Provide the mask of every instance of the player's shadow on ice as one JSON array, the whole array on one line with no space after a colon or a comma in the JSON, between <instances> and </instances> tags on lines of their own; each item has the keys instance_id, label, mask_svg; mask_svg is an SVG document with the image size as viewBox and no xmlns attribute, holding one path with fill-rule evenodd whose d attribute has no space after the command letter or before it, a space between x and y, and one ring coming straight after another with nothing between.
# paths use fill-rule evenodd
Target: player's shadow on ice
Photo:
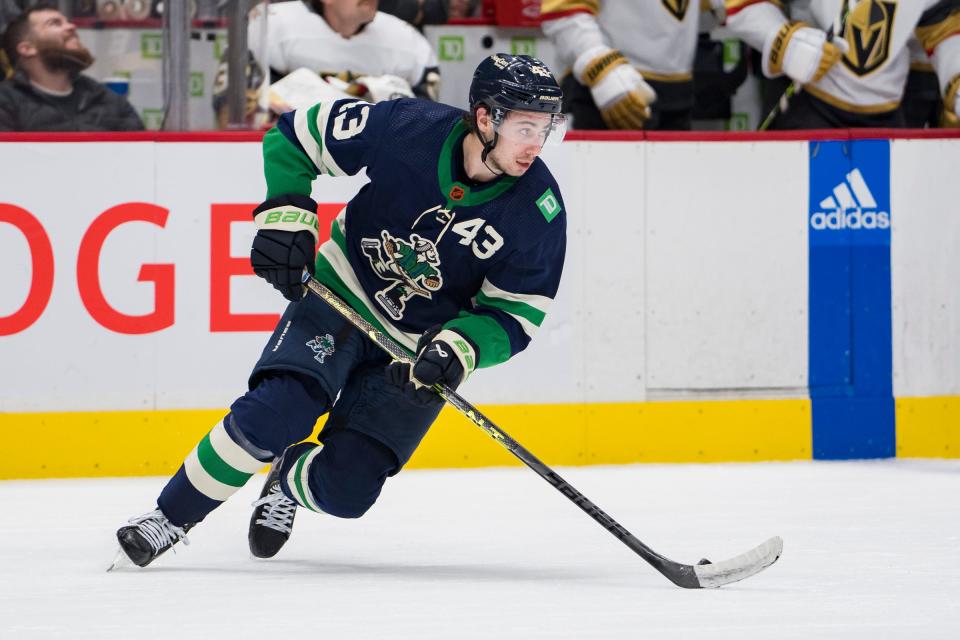
<instances>
[{"instance_id":1,"label":"player's shadow on ice","mask_svg":"<svg viewBox=\"0 0 960 640\"><path fill-rule=\"evenodd\" d=\"M362 576L395 577L402 580L420 579L425 581L448 580L462 580L499 582L504 581L528 581L533 582L556 581L582 581L609 578L603 574L565 569L537 568L527 568L510 565L445 564L439 565L392 563L352 563L297 559L260 561L252 560L229 567L193 566L150 566L151 572L260 575L322 575L343 577Z\"/></svg>"}]
</instances>

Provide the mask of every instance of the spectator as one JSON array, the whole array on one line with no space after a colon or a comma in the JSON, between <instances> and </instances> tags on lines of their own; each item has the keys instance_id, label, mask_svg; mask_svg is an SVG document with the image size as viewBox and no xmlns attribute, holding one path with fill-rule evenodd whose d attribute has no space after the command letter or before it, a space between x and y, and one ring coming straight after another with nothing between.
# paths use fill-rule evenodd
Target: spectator
<instances>
[{"instance_id":1,"label":"spectator","mask_svg":"<svg viewBox=\"0 0 960 640\"><path fill-rule=\"evenodd\" d=\"M544 0L541 6L543 31L552 41L563 64L573 69L563 81L564 109L571 115L575 129L630 129L687 130L691 128L691 116L694 103L693 66L697 44L701 5L708 10L720 5L719 0L703 4L678 0L665 0L661 2L629 2L622 0L597 0L590 2L575 0Z\"/></svg>"},{"instance_id":2,"label":"spectator","mask_svg":"<svg viewBox=\"0 0 960 640\"><path fill-rule=\"evenodd\" d=\"M909 39L914 35L928 55L938 78L945 106L945 119L958 119L960 104L956 99L960 78L960 5L954 0L917 0L907 3L859 2L852 5L845 2L830 3L834 8L827 18L826 9L817 13L808 2L772 0L726 0L727 24L731 31L760 52L764 76L774 78L784 75L804 90L793 93L786 110L774 115L771 129L800 129L866 127L902 127L906 124L902 103L910 65Z\"/></svg>"},{"instance_id":3,"label":"spectator","mask_svg":"<svg viewBox=\"0 0 960 640\"><path fill-rule=\"evenodd\" d=\"M378 11L378 0L294 0L257 6L251 14L248 30L250 54L246 70L248 123L252 123L265 73L273 83L295 71L306 69L331 81L347 93L375 102L398 97L416 97L437 100L439 91L439 73L435 53L423 35L398 18ZM214 105L221 128L226 124L227 70L224 62L218 72L214 90ZM269 10L266 37L262 33L262 11ZM272 109L281 111L284 105L273 102Z\"/></svg>"},{"instance_id":4,"label":"spectator","mask_svg":"<svg viewBox=\"0 0 960 640\"><path fill-rule=\"evenodd\" d=\"M11 79L0 84L0 131L98 131L143 130L143 123L126 99L119 96L81 72L92 64L94 58L80 42L74 25L52 5L40 4L26 10L9 24L3 35L3 48L15 71Z\"/></svg>"}]
</instances>

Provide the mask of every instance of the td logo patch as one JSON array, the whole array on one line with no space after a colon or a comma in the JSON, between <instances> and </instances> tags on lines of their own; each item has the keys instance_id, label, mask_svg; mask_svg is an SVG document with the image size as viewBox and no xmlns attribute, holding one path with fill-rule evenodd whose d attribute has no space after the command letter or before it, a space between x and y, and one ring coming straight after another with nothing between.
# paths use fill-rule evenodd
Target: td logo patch
<instances>
[{"instance_id":1,"label":"td logo patch","mask_svg":"<svg viewBox=\"0 0 960 640\"><path fill-rule=\"evenodd\" d=\"M550 222L561 212L562 208L551 188L548 188L536 201L537 206L546 220Z\"/></svg>"}]
</instances>

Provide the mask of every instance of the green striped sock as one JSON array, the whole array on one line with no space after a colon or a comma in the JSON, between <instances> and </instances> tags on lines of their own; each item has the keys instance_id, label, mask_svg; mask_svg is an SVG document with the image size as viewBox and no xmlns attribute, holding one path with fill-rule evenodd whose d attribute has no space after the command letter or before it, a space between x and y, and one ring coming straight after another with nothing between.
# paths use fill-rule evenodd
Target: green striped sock
<instances>
[{"instance_id":1,"label":"green striped sock","mask_svg":"<svg viewBox=\"0 0 960 640\"><path fill-rule=\"evenodd\" d=\"M221 421L199 442L197 446L185 459L184 466L187 477L192 485L201 493L214 500L223 501L233 495L255 473L265 466L265 463L253 457L231 439Z\"/></svg>"},{"instance_id":2,"label":"green striped sock","mask_svg":"<svg viewBox=\"0 0 960 640\"><path fill-rule=\"evenodd\" d=\"M313 460L322 450L322 446L316 446L311 448L295 460L289 470L286 477L288 487L293 495L293 499L300 505L315 512L322 512L311 492L308 485L308 473L309 467Z\"/></svg>"}]
</instances>

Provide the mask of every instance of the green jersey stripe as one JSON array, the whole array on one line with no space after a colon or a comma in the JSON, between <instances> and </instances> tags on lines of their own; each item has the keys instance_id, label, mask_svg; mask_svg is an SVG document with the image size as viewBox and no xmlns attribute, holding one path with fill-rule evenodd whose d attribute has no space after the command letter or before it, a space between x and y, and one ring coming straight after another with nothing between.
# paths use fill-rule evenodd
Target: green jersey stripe
<instances>
[{"instance_id":1,"label":"green jersey stripe","mask_svg":"<svg viewBox=\"0 0 960 640\"><path fill-rule=\"evenodd\" d=\"M238 471L246 473L255 473L264 467L266 463L257 459L242 448L228 435L222 421L209 432L209 440L214 450L225 463Z\"/></svg>"},{"instance_id":2,"label":"green jersey stripe","mask_svg":"<svg viewBox=\"0 0 960 640\"><path fill-rule=\"evenodd\" d=\"M323 165L321 159L321 141L316 139L313 134L313 130L310 125L310 113L320 106L319 104L308 110L296 110L294 113L294 131L299 142L307 155L316 167L318 173L323 170Z\"/></svg>"},{"instance_id":3,"label":"green jersey stripe","mask_svg":"<svg viewBox=\"0 0 960 640\"><path fill-rule=\"evenodd\" d=\"M238 487L227 485L214 478L205 469L198 458L198 448L194 448L183 463L186 475L191 485L204 495L216 501L224 501L238 491Z\"/></svg>"},{"instance_id":4,"label":"green jersey stripe","mask_svg":"<svg viewBox=\"0 0 960 640\"><path fill-rule=\"evenodd\" d=\"M466 311L461 311L458 317L444 324L444 328L454 329L467 337L477 345L478 357L477 368L484 368L496 365L508 360L511 355L511 350L509 336L499 322L492 318L487 316L473 314Z\"/></svg>"},{"instance_id":5,"label":"green jersey stripe","mask_svg":"<svg viewBox=\"0 0 960 640\"><path fill-rule=\"evenodd\" d=\"M223 460L212 446L209 432L197 446L197 452L198 458L205 471L212 477L221 483L238 488L244 486L246 482L252 475L238 470L231 466Z\"/></svg>"},{"instance_id":6,"label":"green jersey stripe","mask_svg":"<svg viewBox=\"0 0 960 640\"><path fill-rule=\"evenodd\" d=\"M267 198L271 198L288 193L310 193L312 183L317 175L317 168L312 161L275 127L264 136L263 149L265 175L268 188Z\"/></svg>"},{"instance_id":7,"label":"green jersey stripe","mask_svg":"<svg viewBox=\"0 0 960 640\"><path fill-rule=\"evenodd\" d=\"M528 304L517 300L507 300L486 295L481 291L476 294L476 303L498 309L506 312L513 316L525 319L532 324L538 327L541 325L545 317L545 313Z\"/></svg>"},{"instance_id":8,"label":"green jersey stripe","mask_svg":"<svg viewBox=\"0 0 960 640\"><path fill-rule=\"evenodd\" d=\"M482 292L489 297L522 302L546 314L553 300L549 297L540 295L515 293L501 289L485 279L481 288Z\"/></svg>"}]
</instances>

